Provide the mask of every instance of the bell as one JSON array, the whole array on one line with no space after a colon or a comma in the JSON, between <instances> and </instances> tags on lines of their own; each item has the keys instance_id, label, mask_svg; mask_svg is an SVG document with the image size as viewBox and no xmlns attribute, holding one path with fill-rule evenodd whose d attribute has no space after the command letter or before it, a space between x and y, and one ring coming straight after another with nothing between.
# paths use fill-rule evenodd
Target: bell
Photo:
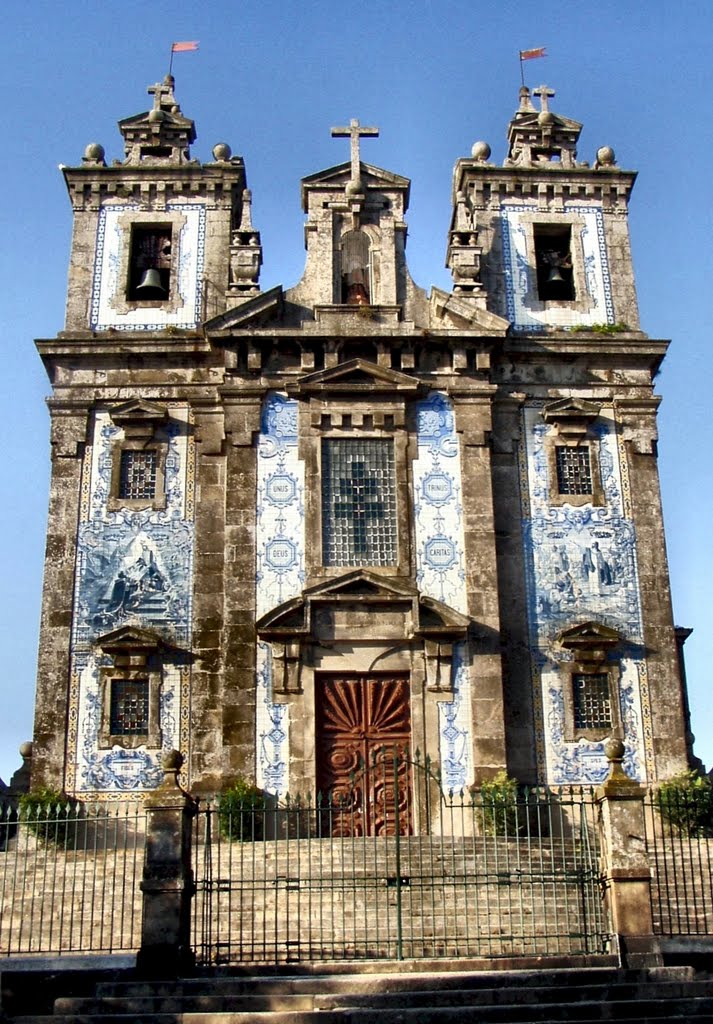
<instances>
[{"instance_id":1,"label":"bell","mask_svg":"<svg viewBox=\"0 0 713 1024\"><path fill-rule=\"evenodd\" d=\"M148 298L154 297L153 293L157 293L156 297L164 297L166 293L162 283L159 270L155 268L149 268L144 273L140 282L136 287L136 292L141 292L143 297Z\"/></svg>"},{"instance_id":2,"label":"bell","mask_svg":"<svg viewBox=\"0 0 713 1024\"><path fill-rule=\"evenodd\" d=\"M554 265L550 267L548 275L547 282L548 284L557 283L563 283L565 280L561 273L559 265Z\"/></svg>"}]
</instances>

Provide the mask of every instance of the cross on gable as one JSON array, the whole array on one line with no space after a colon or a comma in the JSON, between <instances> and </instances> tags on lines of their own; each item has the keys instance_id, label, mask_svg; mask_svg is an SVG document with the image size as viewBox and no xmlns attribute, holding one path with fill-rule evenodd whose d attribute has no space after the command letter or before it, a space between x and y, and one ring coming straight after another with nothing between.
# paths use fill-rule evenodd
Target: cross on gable
<instances>
[{"instance_id":1,"label":"cross on gable","mask_svg":"<svg viewBox=\"0 0 713 1024\"><path fill-rule=\"evenodd\" d=\"M375 127L360 126L358 119L351 119L349 127L333 127L331 130L331 137L350 137L351 171L351 176L353 181L357 181L359 177L360 158L359 141L360 137L378 137L379 133L379 129Z\"/></svg>"},{"instance_id":2,"label":"cross on gable","mask_svg":"<svg viewBox=\"0 0 713 1024\"><path fill-rule=\"evenodd\" d=\"M541 106L541 110L545 112L549 112L549 98L555 97L555 91L549 88L545 85L541 85L533 90L533 95L540 97Z\"/></svg>"}]
</instances>

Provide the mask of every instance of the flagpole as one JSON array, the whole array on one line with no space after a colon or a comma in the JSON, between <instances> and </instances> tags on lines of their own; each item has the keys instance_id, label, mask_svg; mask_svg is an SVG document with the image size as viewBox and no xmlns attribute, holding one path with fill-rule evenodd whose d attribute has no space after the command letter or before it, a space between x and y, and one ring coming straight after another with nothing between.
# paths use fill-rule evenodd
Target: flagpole
<instances>
[{"instance_id":1,"label":"flagpole","mask_svg":"<svg viewBox=\"0 0 713 1024\"><path fill-rule=\"evenodd\" d=\"M168 77L171 77L172 73L172 65L174 54L174 48L173 43L171 44L170 59Z\"/></svg>"},{"instance_id":2,"label":"flagpole","mask_svg":"<svg viewBox=\"0 0 713 1024\"><path fill-rule=\"evenodd\" d=\"M524 72L523 62L522 55L522 51L519 51L519 60L521 75L521 84L523 88L525 87Z\"/></svg>"}]
</instances>

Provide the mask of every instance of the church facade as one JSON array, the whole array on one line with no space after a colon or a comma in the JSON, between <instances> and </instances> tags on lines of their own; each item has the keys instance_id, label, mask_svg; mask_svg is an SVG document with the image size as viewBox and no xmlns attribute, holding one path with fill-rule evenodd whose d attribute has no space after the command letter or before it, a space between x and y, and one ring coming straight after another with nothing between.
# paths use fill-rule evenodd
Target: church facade
<instances>
[{"instance_id":1,"label":"church facade","mask_svg":"<svg viewBox=\"0 0 713 1024\"><path fill-rule=\"evenodd\" d=\"M190 157L195 124L181 113L170 78L150 88L153 109L119 122L125 157L108 165L101 145L88 145L80 166L63 168L75 218L65 330L37 345L50 379L52 474L32 770L33 780L81 797L116 799L143 793L159 784L161 752L176 747L185 755L185 782L195 793L218 791L241 774L271 793L331 791L386 747L428 756L449 790L466 788L503 769L523 783L596 784L608 774L603 742L613 733L624 741L627 774L652 783L688 766L691 756L679 634L673 626L657 472L654 378L668 346L640 331L626 218L635 173L620 169L610 148L601 146L592 165L576 158L581 125L550 110L551 89L521 90L502 167L483 142L455 164L447 254L453 290L421 290L409 276L405 251L409 180L361 160L360 140L378 132L353 122L332 132L350 139L351 159L301 181L307 257L303 278L294 288L260 287L261 239L253 224L244 162L221 143L205 165Z\"/></svg>"}]
</instances>

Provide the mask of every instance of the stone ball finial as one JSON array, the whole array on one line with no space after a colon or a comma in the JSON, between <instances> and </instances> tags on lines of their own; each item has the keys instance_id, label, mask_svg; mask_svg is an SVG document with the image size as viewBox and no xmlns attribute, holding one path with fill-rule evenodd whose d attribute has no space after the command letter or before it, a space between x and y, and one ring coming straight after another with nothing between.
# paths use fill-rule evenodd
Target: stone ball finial
<instances>
[{"instance_id":1,"label":"stone ball finial","mask_svg":"<svg viewBox=\"0 0 713 1024\"><path fill-rule=\"evenodd\" d=\"M24 760L30 759L32 757L33 749L33 743L30 741L26 741L21 743L19 747L19 752L21 756Z\"/></svg>"},{"instance_id":2,"label":"stone ball finial","mask_svg":"<svg viewBox=\"0 0 713 1024\"><path fill-rule=\"evenodd\" d=\"M87 145L84 151L84 159L96 162L103 162L105 158L105 152L104 148L100 143L92 142Z\"/></svg>"},{"instance_id":3,"label":"stone ball finial","mask_svg":"<svg viewBox=\"0 0 713 1024\"><path fill-rule=\"evenodd\" d=\"M222 142L217 144L213 147L212 154L216 161L221 162L229 161L232 155L232 151L230 146L226 143Z\"/></svg>"},{"instance_id":4,"label":"stone ball finial","mask_svg":"<svg viewBox=\"0 0 713 1024\"><path fill-rule=\"evenodd\" d=\"M551 111L547 110L542 110L538 115L538 124L543 127L553 124L554 120L554 116Z\"/></svg>"},{"instance_id":5,"label":"stone ball finial","mask_svg":"<svg viewBox=\"0 0 713 1024\"><path fill-rule=\"evenodd\" d=\"M607 167L610 166L614 166L616 157L613 149L609 146L602 146L597 151L596 157L598 165Z\"/></svg>"},{"instance_id":6,"label":"stone ball finial","mask_svg":"<svg viewBox=\"0 0 713 1024\"><path fill-rule=\"evenodd\" d=\"M172 749L163 754L162 759L162 767L165 772L179 772L184 762L184 758L180 751Z\"/></svg>"},{"instance_id":7,"label":"stone ball finial","mask_svg":"<svg viewBox=\"0 0 713 1024\"><path fill-rule=\"evenodd\" d=\"M621 739L615 736L611 736L604 742L604 752L607 758L611 762L617 762L623 759L625 752L625 746Z\"/></svg>"},{"instance_id":8,"label":"stone ball finial","mask_svg":"<svg viewBox=\"0 0 713 1024\"><path fill-rule=\"evenodd\" d=\"M165 112L159 108L154 108L149 112L148 119L149 122L156 123L164 121L166 116Z\"/></svg>"},{"instance_id":9,"label":"stone ball finial","mask_svg":"<svg viewBox=\"0 0 713 1024\"><path fill-rule=\"evenodd\" d=\"M473 159L479 162L485 162L491 157L491 146L486 142L481 140L475 142L472 147L471 154Z\"/></svg>"},{"instance_id":10,"label":"stone ball finial","mask_svg":"<svg viewBox=\"0 0 713 1024\"><path fill-rule=\"evenodd\" d=\"M352 179L346 184L345 191L348 196L351 196L359 194L362 192L362 183L360 179L356 178L357 179Z\"/></svg>"}]
</instances>

